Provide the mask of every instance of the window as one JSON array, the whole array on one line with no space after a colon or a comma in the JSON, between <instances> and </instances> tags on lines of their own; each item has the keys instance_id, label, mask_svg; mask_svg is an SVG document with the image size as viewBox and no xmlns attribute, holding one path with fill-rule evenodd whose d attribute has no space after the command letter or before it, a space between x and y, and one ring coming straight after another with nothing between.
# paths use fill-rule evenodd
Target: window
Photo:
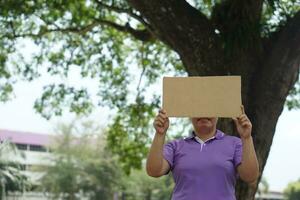
<instances>
[{"instance_id":1,"label":"window","mask_svg":"<svg viewBox=\"0 0 300 200\"><path fill-rule=\"evenodd\" d=\"M22 164L19 166L21 171L25 171L26 169L26 165L24 164Z\"/></svg>"},{"instance_id":2,"label":"window","mask_svg":"<svg viewBox=\"0 0 300 200\"><path fill-rule=\"evenodd\" d=\"M29 147L30 151L31 151L46 152L46 148L40 145L30 145Z\"/></svg>"},{"instance_id":3,"label":"window","mask_svg":"<svg viewBox=\"0 0 300 200\"><path fill-rule=\"evenodd\" d=\"M17 148L17 149L22 150L27 150L27 144L23 144L17 143L15 144Z\"/></svg>"}]
</instances>

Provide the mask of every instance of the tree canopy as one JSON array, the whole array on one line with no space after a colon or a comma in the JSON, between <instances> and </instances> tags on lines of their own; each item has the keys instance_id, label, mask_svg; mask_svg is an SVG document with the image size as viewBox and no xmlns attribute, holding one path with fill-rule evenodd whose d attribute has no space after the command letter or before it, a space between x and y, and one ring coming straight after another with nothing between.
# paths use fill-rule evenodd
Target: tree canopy
<instances>
[{"instance_id":1,"label":"tree canopy","mask_svg":"<svg viewBox=\"0 0 300 200\"><path fill-rule=\"evenodd\" d=\"M1 47L0 64L0 94L2 102L12 98L14 82L25 80L30 81L36 79L45 72L62 79L61 83L46 85L43 93L33 107L44 117L48 119L55 115L61 115L64 108L68 107L70 111L79 114L86 114L91 112L95 106L107 106L118 111L114 121L111 125L111 143L121 140L119 144L123 144L122 148L114 150L132 156L125 163L124 168L129 171L130 166L138 168L141 166L141 160L145 155L146 149L145 145L148 141L148 125L154 114L153 109L159 107L160 101L160 96L156 95L144 97L148 86L154 84L163 73L170 72L177 74L185 74L179 58L175 53L146 31L144 25L140 23L141 17L124 1L117 2L112 6L110 1L82 1L28 1L20 6L19 1L1 1L0 26L5 31L0 34ZM78 70L83 79L88 78L97 79L99 83L98 99L94 102L90 97L91 95L83 85L80 89L66 83L62 80L73 70ZM36 47L34 54L26 57L23 52L24 46L20 45L25 40L30 44L34 43ZM127 138L131 133L136 141ZM147 32L148 37L144 36Z\"/></svg>"}]
</instances>

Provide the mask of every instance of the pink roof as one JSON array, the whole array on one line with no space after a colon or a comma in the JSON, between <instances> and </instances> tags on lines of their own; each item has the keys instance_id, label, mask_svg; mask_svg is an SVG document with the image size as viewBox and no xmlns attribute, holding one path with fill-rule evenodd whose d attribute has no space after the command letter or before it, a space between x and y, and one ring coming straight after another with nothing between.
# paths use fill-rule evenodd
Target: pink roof
<instances>
[{"instance_id":1,"label":"pink roof","mask_svg":"<svg viewBox=\"0 0 300 200\"><path fill-rule=\"evenodd\" d=\"M30 132L16 131L6 130L0 129L0 141L2 141L6 139L10 140L13 143L29 144L34 145L38 145L45 146L49 145L53 136L45 134L32 133Z\"/></svg>"}]
</instances>

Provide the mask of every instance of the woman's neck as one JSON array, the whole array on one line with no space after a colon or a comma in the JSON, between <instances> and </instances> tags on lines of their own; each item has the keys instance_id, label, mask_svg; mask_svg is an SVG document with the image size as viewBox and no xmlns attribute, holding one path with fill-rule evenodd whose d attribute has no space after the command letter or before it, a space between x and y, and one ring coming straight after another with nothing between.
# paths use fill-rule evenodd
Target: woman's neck
<instances>
[{"instance_id":1,"label":"woman's neck","mask_svg":"<svg viewBox=\"0 0 300 200\"><path fill-rule=\"evenodd\" d=\"M210 130L200 130L196 131L195 129L195 133L202 141L206 141L206 140L213 137L214 135L215 137L216 132L216 128L214 128Z\"/></svg>"}]
</instances>

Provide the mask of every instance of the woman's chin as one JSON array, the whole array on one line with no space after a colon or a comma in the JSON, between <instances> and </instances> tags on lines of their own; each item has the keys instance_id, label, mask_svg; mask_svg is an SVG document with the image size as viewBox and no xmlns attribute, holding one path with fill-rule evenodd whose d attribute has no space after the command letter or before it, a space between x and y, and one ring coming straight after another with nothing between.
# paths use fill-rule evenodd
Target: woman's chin
<instances>
[{"instance_id":1,"label":"woman's chin","mask_svg":"<svg viewBox=\"0 0 300 200\"><path fill-rule=\"evenodd\" d=\"M198 125L197 128L199 130L202 132L209 132L213 127L209 124L200 124L202 125Z\"/></svg>"},{"instance_id":2,"label":"woman's chin","mask_svg":"<svg viewBox=\"0 0 300 200\"><path fill-rule=\"evenodd\" d=\"M213 128L214 130L215 125L215 121L214 118L200 117L202 118L198 117L200 118L194 118L192 119L193 125L195 129L196 130L200 132L211 132Z\"/></svg>"}]
</instances>

